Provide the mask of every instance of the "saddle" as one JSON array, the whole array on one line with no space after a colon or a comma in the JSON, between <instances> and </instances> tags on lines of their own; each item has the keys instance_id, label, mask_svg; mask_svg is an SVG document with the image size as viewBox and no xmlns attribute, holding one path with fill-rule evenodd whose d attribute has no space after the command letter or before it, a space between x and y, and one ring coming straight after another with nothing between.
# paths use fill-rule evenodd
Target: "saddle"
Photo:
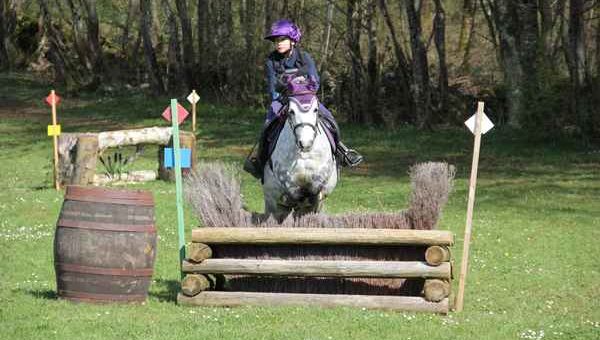
<instances>
[{"instance_id":1,"label":"saddle","mask_svg":"<svg viewBox=\"0 0 600 340\"><path fill-rule=\"evenodd\" d=\"M276 118L267 124L264 128L257 143L255 147L248 156L244 164L244 170L248 172L258 179L264 180L263 175L264 164L268 164L272 169L271 157L287 118L286 113L288 105L284 105L280 110ZM325 133L327 137L334 155L338 157L336 150L342 144L339 140L339 129L333 117L329 117L323 114L319 114L319 120L320 126Z\"/></svg>"}]
</instances>

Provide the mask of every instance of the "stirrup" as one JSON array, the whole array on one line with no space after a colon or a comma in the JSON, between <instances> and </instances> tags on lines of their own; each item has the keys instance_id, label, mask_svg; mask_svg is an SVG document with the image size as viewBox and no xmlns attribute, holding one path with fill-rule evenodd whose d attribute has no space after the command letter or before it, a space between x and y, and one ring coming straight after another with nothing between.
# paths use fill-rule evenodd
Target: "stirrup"
<instances>
[{"instance_id":1,"label":"stirrup","mask_svg":"<svg viewBox=\"0 0 600 340\"><path fill-rule=\"evenodd\" d=\"M345 165L351 168L358 166L364 159L365 158L356 151L352 149L348 149L343 155L342 160L343 158L343 165Z\"/></svg>"}]
</instances>

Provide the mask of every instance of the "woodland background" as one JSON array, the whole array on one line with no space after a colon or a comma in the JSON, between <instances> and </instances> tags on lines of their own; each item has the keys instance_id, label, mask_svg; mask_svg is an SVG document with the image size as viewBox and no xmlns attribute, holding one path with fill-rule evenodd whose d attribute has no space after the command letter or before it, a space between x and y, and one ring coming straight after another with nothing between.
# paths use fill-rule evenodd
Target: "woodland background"
<instances>
[{"instance_id":1,"label":"woodland background","mask_svg":"<svg viewBox=\"0 0 600 340\"><path fill-rule=\"evenodd\" d=\"M488 114L495 123L525 129L529 135L553 136L563 134L591 143L600 136L600 2L595 0L397 0L121 0L109 1L79 0L0 0L0 70L32 73L73 95L85 92L120 93L127 91L159 95L185 96L190 89L196 89L204 101L236 105L265 106L267 100L263 71L264 59L273 46L262 38L273 20L289 17L299 25L304 35L301 46L313 55L322 79L320 98L335 111L337 117L352 123L392 126L413 125L422 129L459 124L473 112L475 100L485 100Z\"/></svg>"}]
</instances>

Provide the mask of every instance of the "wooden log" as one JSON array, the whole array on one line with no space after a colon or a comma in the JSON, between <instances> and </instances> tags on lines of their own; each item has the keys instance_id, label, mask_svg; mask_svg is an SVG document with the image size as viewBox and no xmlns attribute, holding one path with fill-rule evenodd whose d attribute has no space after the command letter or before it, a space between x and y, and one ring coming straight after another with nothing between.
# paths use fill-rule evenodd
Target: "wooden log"
<instances>
[{"instance_id":1,"label":"wooden log","mask_svg":"<svg viewBox=\"0 0 600 340\"><path fill-rule=\"evenodd\" d=\"M62 133L58 138L59 169L59 177L61 184L68 185L66 184L71 184L75 165L75 160L76 148L79 137L83 136L92 137L97 137L97 133Z\"/></svg>"},{"instance_id":2,"label":"wooden log","mask_svg":"<svg viewBox=\"0 0 600 340\"><path fill-rule=\"evenodd\" d=\"M450 264L446 263L439 266L429 266L425 262L411 261L348 261L314 260L301 261L297 260L265 260L243 259L207 259L199 263L194 263L183 261L183 272L219 274L247 274L281 276L346 277L368 277L391 278L450 278Z\"/></svg>"},{"instance_id":3,"label":"wooden log","mask_svg":"<svg viewBox=\"0 0 600 340\"><path fill-rule=\"evenodd\" d=\"M138 183L142 182L153 181L157 179L157 175L156 171L152 170L140 170L136 171L132 171L125 173L121 174L117 177L110 177L105 174L95 174L94 176L93 183L96 185L102 185L110 183Z\"/></svg>"},{"instance_id":4,"label":"wooden log","mask_svg":"<svg viewBox=\"0 0 600 340\"><path fill-rule=\"evenodd\" d=\"M425 281L423 290L424 296L427 301L436 302L441 301L449 296L450 292L450 284L448 281L437 279L429 279Z\"/></svg>"},{"instance_id":5,"label":"wooden log","mask_svg":"<svg viewBox=\"0 0 600 340\"><path fill-rule=\"evenodd\" d=\"M212 257L212 252L211 248L207 245L202 243L192 243L188 250L188 261L197 263Z\"/></svg>"},{"instance_id":6,"label":"wooden log","mask_svg":"<svg viewBox=\"0 0 600 340\"><path fill-rule=\"evenodd\" d=\"M76 185L87 185L93 183L98 156L98 138L93 135L82 135L77 139L76 152L73 175L71 179L70 183Z\"/></svg>"},{"instance_id":7,"label":"wooden log","mask_svg":"<svg viewBox=\"0 0 600 340\"><path fill-rule=\"evenodd\" d=\"M196 168L196 139L194 134L190 132L180 131L180 148L187 148L191 149L191 168L182 169L182 175L187 175ZM164 149L166 146L159 146L158 159L159 166L158 171L159 175L159 179L166 181L174 181L175 179L173 168L164 168ZM172 148L172 141L171 139L167 146Z\"/></svg>"},{"instance_id":8,"label":"wooden log","mask_svg":"<svg viewBox=\"0 0 600 340\"><path fill-rule=\"evenodd\" d=\"M205 291L193 297L189 297L178 293L177 303L183 305L208 306L225 306L230 307L250 305L255 306L307 306L330 307L351 307L418 312L448 313L448 298L436 303L427 301L421 297L399 296L380 296L358 295L326 294L269 293L247 292L231 292Z\"/></svg>"},{"instance_id":9,"label":"wooden log","mask_svg":"<svg viewBox=\"0 0 600 340\"><path fill-rule=\"evenodd\" d=\"M182 281L181 285L182 293L187 296L194 296L203 291L208 290L211 286L211 281L207 276L199 274L188 274ZM214 288L214 279L212 285Z\"/></svg>"},{"instance_id":10,"label":"wooden log","mask_svg":"<svg viewBox=\"0 0 600 340\"><path fill-rule=\"evenodd\" d=\"M444 262L448 262L450 259L450 250L446 247L434 245L427 248L425 254L425 258L426 262L430 265L435 266L439 265Z\"/></svg>"},{"instance_id":11,"label":"wooden log","mask_svg":"<svg viewBox=\"0 0 600 340\"><path fill-rule=\"evenodd\" d=\"M110 131L102 132L98 133L99 149L101 153L104 150L112 147L143 144L153 144L164 145L168 144L172 134L171 127L150 127L150 128Z\"/></svg>"},{"instance_id":12,"label":"wooden log","mask_svg":"<svg viewBox=\"0 0 600 340\"><path fill-rule=\"evenodd\" d=\"M197 228L192 231L192 241L208 244L313 244L342 244L365 245L453 245L453 235L450 231L428 230L388 229L336 228Z\"/></svg>"}]
</instances>

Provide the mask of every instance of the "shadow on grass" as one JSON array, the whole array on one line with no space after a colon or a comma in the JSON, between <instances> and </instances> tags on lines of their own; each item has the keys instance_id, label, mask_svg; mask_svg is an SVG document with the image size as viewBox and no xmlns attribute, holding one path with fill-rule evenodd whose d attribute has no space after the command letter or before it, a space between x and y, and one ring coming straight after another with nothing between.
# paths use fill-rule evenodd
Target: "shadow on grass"
<instances>
[{"instance_id":1,"label":"shadow on grass","mask_svg":"<svg viewBox=\"0 0 600 340\"><path fill-rule=\"evenodd\" d=\"M58 296L56 292L52 290L32 290L28 289L24 292L36 298L40 299L53 300L57 300Z\"/></svg>"},{"instance_id":2,"label":"shadow on grass","mask_svg":"<svg viewBox=\"0 0 600 340\"><path fill-rule=\"evenodd\" d=\"M169 280L157 278L155 281L152 288L148 295L156 298L162 302L171 302L176 303L177 299L177 295L180 290L180 282L175 280Z\"/></svg>"}]
</instances>

